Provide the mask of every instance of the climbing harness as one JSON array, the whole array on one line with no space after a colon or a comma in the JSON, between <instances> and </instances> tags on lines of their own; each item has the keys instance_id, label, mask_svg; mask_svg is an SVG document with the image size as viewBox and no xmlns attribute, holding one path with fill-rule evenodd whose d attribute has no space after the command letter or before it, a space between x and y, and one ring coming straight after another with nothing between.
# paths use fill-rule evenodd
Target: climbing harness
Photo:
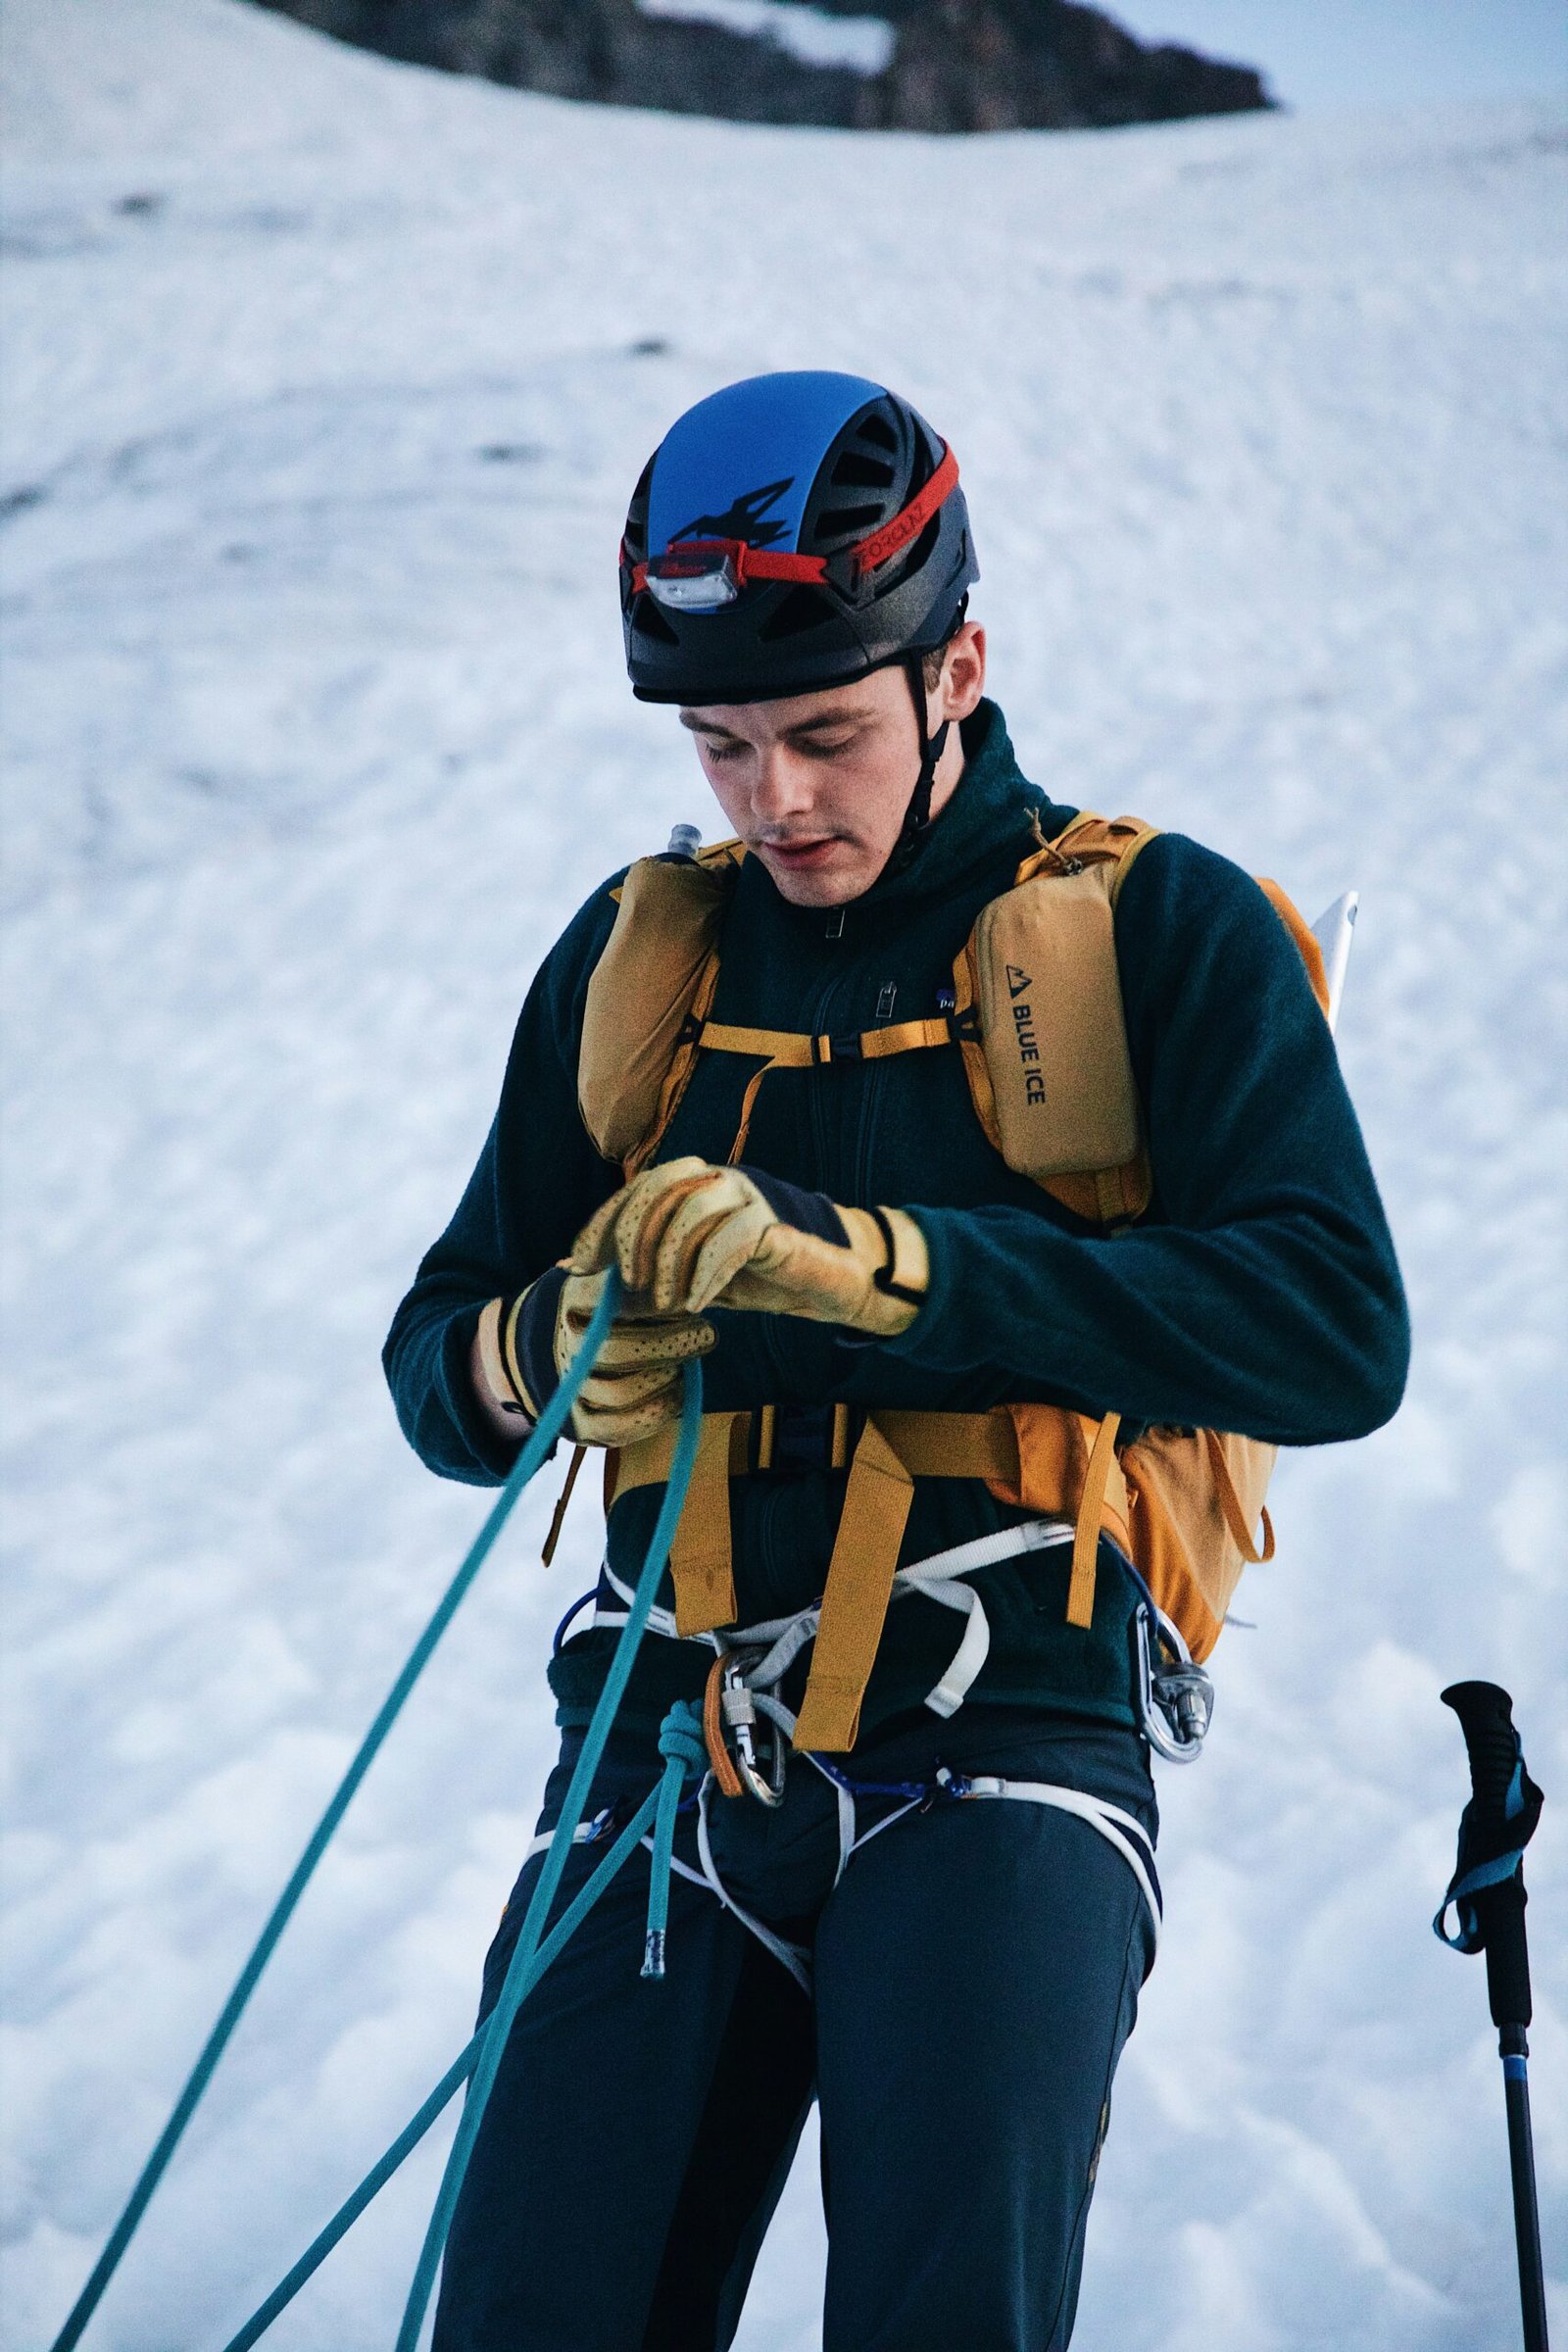
<instances>
[{"instance_id":1,"label":"climbing harness","mask_svg":"<svg viewBox=\"0 0 1568 2352\"><path fill-rule=\"evenodd\" d=\"M749 1795L770 1810L782 1804L797 1717L777 1694L781 1681L819 1633L821 1602L750 1626L682 1634L673 1611L655 1607L646 1628L655 1637L711 1647L703 1712L707 1769L696 1795L700 1872L674 1861L674 1870L709 1888L809 1989L806 1953L778 1938L737 1904L724 1885L712 1853L709 1822L711 1797ZM1132 1870L1146 1900L1156 1949L1162 1917L1152 1842L1135 1817L1100 1799L1054 1785L938 1771L933 1781L885 1783L857 1778L809 1747L803 1759L832 1785L837 1794L840 1849L835 1885L860 1847L906 1815L976 1797L1053 1805L1083 1820L1110 1843ZM989 1651L989 1626L980 1594L963 1580L987 1565L1074 1543L1071 1524L1046 1519L995 1532L911 1564L894 1576L894 1598L919 1592L964 1614L966 1623L958 1650L923 1703L940 1717L951 1718L962 1703ZM1158 1754L1188 1762L1200 1752L1213 1709L1210 1679L1191 1659L1178 1630L1157 1611L1137 1570L1117 1551L1138 1591L1141 1726ZM557 1639L591 1604L593 1629L620 1630L628 1623L632 1592L606 1561L598 1585L572 1605ZM858 1826L857 1799L892 1797L901 1801L863 1833ZM606 1835L613 1822L605 1813L577 1833L585 1844ZM770 1743L764 1759L757 1742L764 1730ZM541 1836L529 1851L543 1850L549 1839Z\"/></svg>"},{"instance_id":2,"label":"climbing harness","mask_svg":"<svg viewBox=\"0 0 1568 2352\"><path fill-rule=\"evenodd\" d=\"M1045 1518L994 1531L894 1571L890 1584L893 1600L917 1593L964 1616L965 1628L952 1660L923 1702L934 1714L950 1718L962 1703L990 1653L990 1626L980 1594L964 1580L980 1569L1034 1552L1073 1544L1076 1533L1069 1522ZM792 1739L798 1719L768 1694L819 1632L824 1602L818 1600L797 1611L742 1629L724 1627L684 1634L673 1611L654 1610L648 1631L667 1639L697 1639L709 1642L718 1655L710 1677L710 1714L751 1735L756 1725L742 1692ZM561 1635L582 1609L593 1603L592 1628L612 1630L625 1624L624 1609L606 1605L600 1595L607 1590L618 1601L629 1604L630 1591L605 1562L599 1586L578 1600L562 1623ZM710 1744L710 1757L722 1786L726 1768Z\"/></svg>"},{"instance_id":3,"label":"climbing harness","mask_svg":"<svg viewBox=\"0 0 1568 2352\"><path fill-rule=\"evenodd\" d=\"M654 1609L647 1630L662 1639L699 1639L714 1648L705 1710L710 1764L721 1794L748 1791L772 1807L782 1801L784 1743L794 1733L797 1719L776 1697L777 1685L818 1633L822 1604L818 1601L792 1613L743 1629L715 1629L697 1637L682 1637L673 1610ZM1075 1531L1067 1522L1047 1518L993 1532L896 1571L892 1597L919 1593L966 1616L965 1631L951 1662L923 1703L945 1719L962 1704L990 1651L990 1627L980 1594L964 1580L986 1566L1074 1543ZM1179 1628L1156 1604L1146 1582L1119 1544L1110 1547L1139 1595L1134 1617L1135 1690L1140 1728L1156 1753L1172 1763L1190 1763L1200 1755L1215 1707L1212 1680L1194 1659ZM631 1592L605 1561L598 1585L577 1598L556 1631L556 1651L578 1615L591 1607L593 1630L618 1630L625 1625ZM772 1751L765 1776L758 1761L756 1740L760 1720L773 1724ZM731 1740L715 1739L718 1724Z\"/></svg>"}]
</instances>

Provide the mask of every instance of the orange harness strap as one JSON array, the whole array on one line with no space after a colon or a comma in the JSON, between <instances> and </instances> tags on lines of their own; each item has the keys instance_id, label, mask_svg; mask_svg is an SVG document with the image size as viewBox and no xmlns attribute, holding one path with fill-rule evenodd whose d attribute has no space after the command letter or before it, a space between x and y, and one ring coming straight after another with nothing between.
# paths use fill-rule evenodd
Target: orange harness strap
<instances>
[{"instance_id":1,"label":"orange harness strap","mask_svg":"<svg viewBox=\"0 0 1568 2352\"><path fill-rule=\"evenodd\" d=\"M1097 1570L1098 1546L1108 1482L1115 1459L1114 1444L1121 1417L1112 1411L1101 1420L1089 1455L1076 1520L1066 1618L1075 1627L1086 1629L1092 1625Z\"/></svg>"},{"instance_id":2,"label":"orange harness strap","mask_svg":"<svg viewBox=\"0 0 1568 2352\"><path fill-rule=\"evenodd\" d=\"M704 1415L690 1485L671 1547L670 1566L675 1589L677 1632L682 1636L704 1633L734 1622L737 1606L733 1581L729 1491L732 1438L739 1414ZM617 1494L624 1482L617 1477Z\"/></svg>"},{"instance_id":3,"label":"orange harness strap","mask_svg":"<svg viewBox=\"0 0 1568 2352\"><path fill-rule=\"evenodd\" d=\"M1218 1501L1229 1532L1246 1563L1252 1566L1273 1560L1275 1552L1275 1535L1266 1504L1260 1511L1262 1545L1258 1546L1249 1526L1235 1486L1218 1433L1210 1429L1204 1432L1209 1461Z\"/></svg>"},{"instance_id":4,"label":"orange harness strap","mask_svg":"<svg viewBox=\"0 0 1568 2352\"><path fill-rule=\"evenodd\" d=\"M1067 1617L1075 1626L1088 1627L1094 1610L1096 1550L1102 1527L1127 1546L1126 1493L1114 1449L1119 1418L1110 1414L1098 1425L1056 1408L1035 1406L971 1413L883 1409L868 1416L852 1456L848 1450L848 1413L835 1407L833 1466L848 1466L849 1480L825 1585L813 1658L794 1738L797 1748L844 1750L854 1745L918 1477L985 1479L1000 1498L1045 1513L1074 1514L1076 1529ZM705 1416L694 1473L670 1559L680 1634L708 1633L736 1621L727 1481L748 1472L755 1415L745 1411ZM614 1455L613 1496L668 1480L673 1437L666 1432ZM760 1466L771 1459L773 1410L762 1406L755 1417Z\"/></svg>"},{"instance_id":5,"label":"orange harness strap","mask_svg":"<svg viewBox=\"0 0 1568 2352\"><path fill-rule=\"evenodd\" d=\"M852 1459L846 1495L829 1567L810 1670L794 1736L797 1749L847 1750L856 1742L861 1705L879 1644L913 1493L913 1478L872 1419L868 1419Z\"/></svg>"}]
</instances>

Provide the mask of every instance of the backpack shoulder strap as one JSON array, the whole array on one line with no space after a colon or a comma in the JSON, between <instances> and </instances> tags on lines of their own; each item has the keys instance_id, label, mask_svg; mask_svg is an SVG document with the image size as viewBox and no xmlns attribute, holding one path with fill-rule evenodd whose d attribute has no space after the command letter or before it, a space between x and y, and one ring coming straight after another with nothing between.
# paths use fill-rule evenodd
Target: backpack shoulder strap
<instances>
[{"instance_id":1,"label":"backpack shoulder strap","mask_svg":"<svg viewBox=\"0 0 1568 2352\"><path fill-rule=\"evenodd\" d=\"M634 861L617 891L615 923L588 983L578 1062L578 1105L588 1135L603 1157L621 1162L628 1177L651 1155L674 1112L696 1061L695 1031L710 1007L717 982L719 933L744 852L739 842L725 842L699 852L696 858L651 857Z\"/></svg>"},{"instance_id":2,"label":"backpack shoulder strap","mask_svg":"<svg viewBox=\"0 0 1568 2352\"><path fill-rule=\"evenodd\" d=\"M1056 836L1041 840L1041 846L1022 860L1014 878L1015 886L1044 870L1066 876L1086 868L1110 869L1102 880L1113 907L1136 858L1158 834L1158 828L1129 815L1108 820L1092 811L1081 811Z\"/></svg>"},{"instance_id":3,"label":"backpack shoulder strap","mask_svg":"<svg viewBox=\"0 0 1568 2352\"><path fill-rule=\"evenodd\" d=\"M984 908L955 968L957 1025L973 1105L989 1138L1007 1163L1088 1221L1113 1227L1141 1214L1152 1193L1126 1036L1114 943L1113 908L1125 874L1156 829L1133 817L1106 819L1087 810L1022 859L1010 889Z\"/></svg>"},{"instance_id":4,"label":"backpack shoulder strap","mask_svg":"<svg viewBox=\"0 0 1568 2352\"><path fill-rule=\"evenodd\" d=\"M1257 884L1290 934L1300 956L1316 1000L1326 1018L1330 1015L1331 996L1322 947L1304 918L1279 884L1260 875Z\"/></svg>"}]
</instances>

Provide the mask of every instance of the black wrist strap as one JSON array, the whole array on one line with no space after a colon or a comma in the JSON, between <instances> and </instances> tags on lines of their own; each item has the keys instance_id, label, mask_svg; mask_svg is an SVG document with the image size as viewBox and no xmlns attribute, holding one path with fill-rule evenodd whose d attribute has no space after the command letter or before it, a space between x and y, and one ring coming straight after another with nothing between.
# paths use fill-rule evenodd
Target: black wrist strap
<instances>
[{"instance_id":1,"label":"black wrist strap","mask_svg":"<svg viewBox=\"0 0 1568 2352\"><path fill-rule=\"evenodd\" d=\"M924 1302L925 1294L898 1282L894 1277L897 1254L896 1239L889 1219L883 1207L873 1206L868 1211L875 1223L882 1239L885 1253L884 1264L873 1274L873 1286L882 1294L917 1307Z\"/></svg>"}]
</instances>

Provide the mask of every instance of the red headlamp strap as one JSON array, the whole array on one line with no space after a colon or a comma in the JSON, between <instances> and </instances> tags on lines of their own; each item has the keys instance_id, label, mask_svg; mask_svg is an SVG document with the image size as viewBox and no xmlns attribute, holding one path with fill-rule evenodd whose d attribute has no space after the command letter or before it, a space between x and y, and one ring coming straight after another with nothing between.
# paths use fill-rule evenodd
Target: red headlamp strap
<instances>
[{"instance_id":1,"label":"red headlamp strap","mask_svg":"<svg viewBox=\"0 0 1568 2352\"><path fill-rule=\"evenodd\" d=\"M950 446L930 479L900 513L849 551L858 575L861 577L895 556L917 538L958 483L958 464Z\"/></svg>"},{"instance_id":2,"label":"red headlamp strap","mask_svg":"<svg viewBox=\"0 0 1568 2352\"><path fill-rule=\"evenodd\" d=\"M760 579L819 584L826 578L824 559L780 551L754 549L743 541L705 539L678 542L654 562L658 576L674 577L699 574L728 560L739 587ZM639 592L647 586L649 564L636 564L633 573L633 588Z\"/></svg>"}]
</instances>

